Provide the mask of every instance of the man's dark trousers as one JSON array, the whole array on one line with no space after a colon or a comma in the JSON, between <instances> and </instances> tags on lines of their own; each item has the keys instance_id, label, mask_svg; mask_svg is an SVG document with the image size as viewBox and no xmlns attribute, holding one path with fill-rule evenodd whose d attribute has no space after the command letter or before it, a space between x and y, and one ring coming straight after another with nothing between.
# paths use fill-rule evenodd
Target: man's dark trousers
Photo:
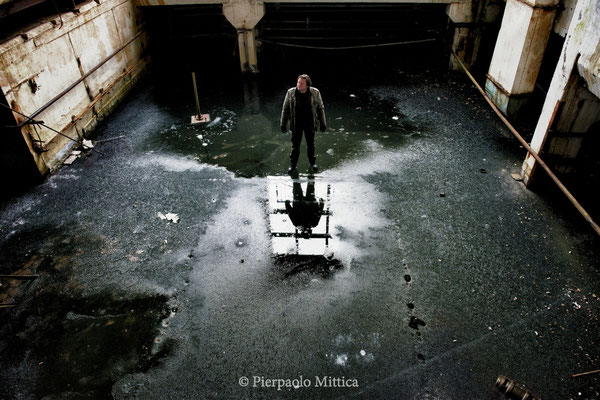
<instances>
[{"instance_id":1,"label":"man's dark trousers","mask_svg":"<svg viewBox=\"0 0 600 400\"><path fill-rule=\"evenodd\" d=\"M307 144L307 155L311 166L316 163L314 142L315 132L314 128L311 126L297 126L295 130L292 133L291 139L292 143L292 149L290 155L290 163L292 167L296 167L299 157L300 149L303 133L305 137Z\"/></svg>"}]
</instances>

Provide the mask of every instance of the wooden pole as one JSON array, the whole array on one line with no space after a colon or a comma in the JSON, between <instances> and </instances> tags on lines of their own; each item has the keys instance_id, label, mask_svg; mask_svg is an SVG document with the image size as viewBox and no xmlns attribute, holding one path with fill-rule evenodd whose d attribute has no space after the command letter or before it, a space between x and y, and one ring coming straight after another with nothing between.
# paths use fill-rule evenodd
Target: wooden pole
<instances>
[{"instance_id":1,"label":"wooden pole","mask_svg":"<svg viewBox=\"0 0 600 400\"><path fill-rule=\"evenodd\" d=\"M210 117L208 114L204 114L204 115L201 113L199 100L195 72L192 72L193 87L197 109L197 115L193 115L191 118L191 123L194 124L208 122L210 121Z\"/></svg>"},{"instance_id":2,"label":"wooden pole","mask_svg":"<svg viewBox=\"0 0 600 400\"><path fill-rule=\"evenodd\" d=\"M195 72L192 72L193 86L194 90L195 98L197 109L197 115L198 119L201 119L201 113L199 100L197 88L197 84L196 79Z\"/></svg>"}]
</instances>

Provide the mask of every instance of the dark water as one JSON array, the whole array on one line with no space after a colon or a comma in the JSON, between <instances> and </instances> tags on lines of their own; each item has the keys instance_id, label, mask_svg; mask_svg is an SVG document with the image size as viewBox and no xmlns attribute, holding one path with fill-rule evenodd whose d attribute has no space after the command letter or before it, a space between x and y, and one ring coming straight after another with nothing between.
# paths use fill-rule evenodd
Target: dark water
<instances>
[{"instance_id":1,"label":"dark water","mask_svg":"<svg viewBox=\"0 0 600 400\"><path fill-rule=\"evenodd\" d=\"M372 84L384 84L388 82L410 82L417 73L434 74L442 61L427 59L417 66L414 60L407 62L393 55L380 50L367 52L374 58L368 60L368 54L358 55L358 60L345 53L338 58L328 54L324 62L274 65L275 60L265 59L264 69L259 75L242 77L211 70L202 64L196 65L201 113L210 115L211 122L192 126L189 121L192 114L197 114L192 85L191 72L180 72L177 79L164 80L164 74L169 75L173 72L167 69L154 72L153 78L157 86L158 100L180 122L149 133L145 148L167 150L191 157L204 163L223 166L242 177L276 175L285 171L289 163L290 134L280 133L279 119L286 90L294 86L298 74L307 73L312 76L313 86L321 90L327 117L327 132L317 132L316 139L317 164L324 170L365 154L364 141L371 141L386 148L399 148L412 137L423 135L427 127L397 110L394 102L374 93L369 89ZM301 172L309 169L303 141L299 168ZM322 53L312 54L298 54L299 60L323 57ZM386 56L386 62L382 64L376 62ZM349 66L349 60L360 68ZM371 68L363 64L368 61Z\"/></svg>"}]
</instances>

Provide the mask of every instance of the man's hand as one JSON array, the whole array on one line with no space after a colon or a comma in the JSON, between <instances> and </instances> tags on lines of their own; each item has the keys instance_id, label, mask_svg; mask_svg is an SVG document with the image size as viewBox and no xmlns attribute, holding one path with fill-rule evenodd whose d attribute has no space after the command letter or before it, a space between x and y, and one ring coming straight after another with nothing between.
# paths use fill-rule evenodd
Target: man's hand
<instances>
[{"instance_id":1,"label":"man's hand","mask_svg":"<svg viewBox=\"0 0 600 400\"><path fill-rule=\"evenodd\" d=\"M325 124L321 124L320 129L321 132L325 132L326 130L326 126Z\"/></svg>"},{"instance_id":2,"label":"man's hand","mask_svg":"<svg viewBox=\"0 0 600 400\"><path fill-rule=\"evenodd\" d=\"M286 125L282 125L281 127L281 131L284 133L287 133L287 127Z\"/></svg>"}]
</instances>

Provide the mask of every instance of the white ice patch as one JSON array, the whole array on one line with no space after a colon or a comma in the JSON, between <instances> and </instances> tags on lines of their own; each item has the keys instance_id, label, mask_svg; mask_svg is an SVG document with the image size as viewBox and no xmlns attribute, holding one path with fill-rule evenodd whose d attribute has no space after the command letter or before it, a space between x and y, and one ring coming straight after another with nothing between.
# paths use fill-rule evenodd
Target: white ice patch
<instances>
[{"instance_id":1,"label":"white ice patch","mask_svg":"<svg viewBox=\"0 0 600 400\"><path fill-rule=\"evenodd\" d=\"M348 360L348 358L347 354L341 354L336 356L335 363L336 365L345 366Z\"/></svg>"},{"instance_id":2,"label":"white ice patch","mask_svg":"<svg viewBox=\"0 0 600 400\"><path fill-rule=\"evenodd\" d=\"M348 335L338 334L334 340L334 344L339 347L340 346L352 343L353 340L351 335L349 333Z\"/></svg>"},{"instance_id":3,"label":"white ice patch","mask_svg":"<svg viewBox=\"0 0 600 400\"><path fill-rule=\"evenodd\" d=\"M50 179L57 180L79 180L80 178L80 176L79 175L71 174L59 174L52 176L52 178Z\"/></svg>"},{"instance_id":4,"label":"white ice patch","mask_svg":"<svg viewBox=\"0 0 600 400\"><path fill-rule=\"evenodd\" d=\"M191 282L196 284L208 293L218 295L236 297L235 284L245 285L250 283L251 276L262 280L268 271L263 270L269 266L264 260L270 257L269 249L270 239L265 233L266 228L263 205L259 201L264 195L261 185L244 185L228 198L220 213L210 222L205 235L201 236L200 242L194 251L195 254L206 254L203 259L203 265L211 267L197 270L190 275ZM244 262L240 260L248 260L256 262Z\"/></svg>"},{"instance_id":5,"label":"white ice patch","mask_svg":"<svg viewBox=\"0 0 600 400\"><path fill-rule=\"evenodd\" d=\"M158 218L162 220L166 220L174 223L178 223L180 218L179 217L177 214L173 213L169 213L163 214L162 212L158 212L157 215Z\"/></svg>"},{"instance_id":6,"label":"white ice patch","mask_svg":"<svg viewBox=\"0 0 600 400\"><path fill-rule=\"evenodd\" d=\"M221 119L221 117L217 117L207 125L208 128L209 126L209 128L214 126L220 123Z\"/></svg>"},{"instance_id":7,"label":"white ice patch","mask_svg":"<svg viewBox=\"0 0 600 400\"><path fill-rule=\"evenodd\" d=\"M225 168L212 166L207 164L203 164L191 158L183 157L158 155L154 156L148 156L138 159L135 166L142 168L153 168L158 167L164 170L174 172L198 172L210 168L224 169Z\"/></svg>"}]
</instances>

